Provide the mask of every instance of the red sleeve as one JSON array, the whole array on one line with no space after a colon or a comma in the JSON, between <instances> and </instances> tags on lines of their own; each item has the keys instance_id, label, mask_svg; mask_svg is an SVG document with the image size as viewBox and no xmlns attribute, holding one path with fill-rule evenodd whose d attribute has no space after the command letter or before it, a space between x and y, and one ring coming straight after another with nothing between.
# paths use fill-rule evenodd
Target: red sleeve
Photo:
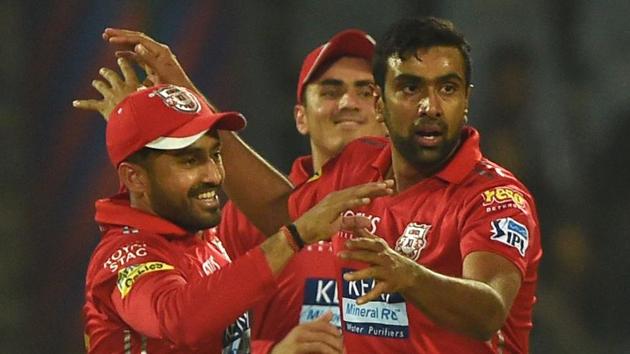
<instances>
[{"instance_id":1,"label":"red sleeve","mask_svg":"<svg viewBox=\"0 0 630 354\"><path fill-rule=\"evenodd\" d=\"M462 237L460 248L463 257L474 251L488 251L501 255L512 262L521 272L524 279L528 263L539 251L539 245L540 231L533 200L527 191L514 184L505 184L505 185L489 187L473 194L466 203L464 207L461 220Z\"/></svg>"},{"instance_id":2,"label":"red sleeve","mask_svg":"<svg viewBox=\"0 0 630 354\"><path fill-rule=\"evenodd\" d=\"M268 340L253 340L252 343L251 350L252 354L270 354L273 348L276 344L274 341Z\"/></svg>"},{"instance_id":3,"label":"red sleeve","mask_svg":"<svg viewBox=\"0 0 630 354\"><path fill-rule=\"evenodd\" d=\"M205 342L215 335L221 335L226 328L274 287L275 283L262 251L258 247L234 262L198 281L190 283L176 270L156 271L139 276L127 294L123 297L118 288L114 289L111 296L114 305L121 318L137 331L147 336L167 339L175 344L196 347Z\"/></svg>"},{"instance_id":4,"label":"red sleeve","mask_svg":"<svg viewBox=\"0 0 630 354\"><path fill-rule=\"evenodd\" d=\"M255 247L259 245L266 240L266 236L256 228L236 206L233 202L228 201L222 209L222 214L221 221L218 227L218 235L226 250L231 259L236 259Z\"/></svg>"}]
</instances>

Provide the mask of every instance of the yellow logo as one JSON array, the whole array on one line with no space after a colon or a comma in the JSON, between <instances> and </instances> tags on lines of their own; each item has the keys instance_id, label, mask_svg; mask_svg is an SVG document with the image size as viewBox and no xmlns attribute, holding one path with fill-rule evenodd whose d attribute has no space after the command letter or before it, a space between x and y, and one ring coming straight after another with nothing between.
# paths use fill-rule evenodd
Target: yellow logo
<instances>
[{"instance_id":1,"label":"yellow logo","mask_svg":"<svg viewBox=\"0 0 630 354\"><path fill-rule=\"evenodd\" d=\"M170 270L174 269L174 267L168 264L160 262L149 262L140 264L127 267L118 272L117 285L123 299L127 294L128 294L132 287L139 277L145 274L157 271Z\"/></svg>"},{"instance_id":2,"label":"yellow logo","mask_svg":"<svg viewBox=\"0 0 630 354\"><path fill-rule=\"evenodd\" d=\"M522 193L511 188L505 187L496 187L492 189L487 190L482 193L483 203L484 206L490 205L494 203L498 203L500 204L508 202L513 202L517 208L523 209L526 205L526 201Z\"/></svg>"}]
</instances>

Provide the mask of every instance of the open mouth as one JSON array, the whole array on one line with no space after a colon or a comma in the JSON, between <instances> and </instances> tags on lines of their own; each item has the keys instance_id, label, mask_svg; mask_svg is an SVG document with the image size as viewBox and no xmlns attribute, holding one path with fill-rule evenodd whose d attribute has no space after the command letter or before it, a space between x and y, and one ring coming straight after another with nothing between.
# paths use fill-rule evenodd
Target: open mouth
<instances>
[{"instance_id":1,"label":"open mouth","mask_svg":"<svg viewBox=\"0 0 630 354\"><path fill-rule=\"evenodd\" d=\"M205 207L212 208L217 208L219 205L218 194L217 196L216 191L209 191L198 194L195 198L202 203Z\"/></svg>"},{"instance_id":2,"label":"open mouth","mask_svg":"<svg viewBox=\"0 0 630 354\"><path fill-rule=\"evenodd\" d=\"M415 135L416 140L421 146L428 147L434 147L440 144L444 139L442 130L440 126L436 125L427 125L416 128Z\"/></svg>"}]
</instances>

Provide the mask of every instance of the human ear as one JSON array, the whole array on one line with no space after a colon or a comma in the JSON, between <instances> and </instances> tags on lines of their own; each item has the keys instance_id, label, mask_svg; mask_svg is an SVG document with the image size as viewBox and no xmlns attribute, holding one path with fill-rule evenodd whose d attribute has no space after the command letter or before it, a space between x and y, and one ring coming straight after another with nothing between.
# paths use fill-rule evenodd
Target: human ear
<instances>
[{"instance_id":1,"label":"human ear","mask_svg":"<svg viewBox=\"0 0 630 354\"><path fill-rule=\"evenodd\" d=\"M294 106L294 117L296 125L296 128L300 134L304 135L308 135L308 126L307 122L308 120L305 112L306 108L303 104L298 104Z\"/></svg>"},{"instance_id":2,"label":"human ear","mask_svg":"<svg viewBox=\"0 0 630 354\"><path fill-rule=\"evenodd\" d=\"M120 182L125 185L130 192L142 193L146 191L148 187L148 178L146 169L138 164L127 162L122 162L119 166L117 170Z\"/></svg>"}]
</instances>

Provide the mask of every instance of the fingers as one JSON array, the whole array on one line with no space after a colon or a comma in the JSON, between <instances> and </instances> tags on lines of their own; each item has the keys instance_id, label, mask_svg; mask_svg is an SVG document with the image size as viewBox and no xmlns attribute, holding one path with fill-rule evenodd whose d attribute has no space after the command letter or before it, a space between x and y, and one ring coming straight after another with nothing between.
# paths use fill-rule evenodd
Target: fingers
<instances>
[{"instance_id":1,"label":"fingers","mask_svg":"<svg viewBox=\"0 0 630 354\"><path fill-rule=\"evenodd\" d=\"M356 215L351 216L342 216L341 219L340 229L344 231L349 231L358 234L359 230L372 226L371 225L370 219L364 216Z\"/></svg>"},{"instance_id":2,"label":"fingers","mask_svg":"<svg viewBox=\"0 0 630 354\"><path fill-rule=\"evenodd\" d=\"M124 84L120 76L114 71L108 68L104 67L99 70L99 74L106 79L109 84L108 89L109 87L118 89L123 88ZM96 89L105 97L107 96L98 88ZM104 86L101 84L97 84L101 87ZM94 86L94 81L93 84Z\"/></svg>"},{"instance_id":3,"label":"fingers","mask_svg":"<svg viewBox=\"0 0 630 354\"><path fill-rule=\"evenodd\" d=\"M106 28L102 35L103 39L109 43L113 44L122 45L128 48L132 48L137 53L141 55L146 55L150 53L156 53L165 47L165 46L152 38L141 32L123 29Z\"/></svg>"},{"instance_id":4,"label":"fingers","mask_svg":"<svg viewBox=\"0 0 630 354\"><path fill-rule=\"evenodd\" d=\"M107 84L101 80L96 79L91 82L91 84L103 97L107 98L112 96L111 87Z\"/></svg>"},{"instance_id":5,"label":"fingers","mask_svg":"<svg viewBox=\"0 0 630 354\"><path fill-rule=\"evenodd\" d=\"M338 257L345 260L358 261L370 264L371 265L379 265L383 266L388 264L385 256L378 252L363 250L356 251L343 251L339 252ZM355 278L351 280L356 280Z\"/></svg>"},{"instance_id":6,"label":"fingers","mask_svg":"<svg viewBox=\"0 0 630 354\"><path fill-rule=\"evenodd\" d=\"M131 85L137 88L139 85L139 81L137 77L136 73L131 64L129 60L123 57L124 58L118 58L117 62L123 76L124 80L128 84L126 85Z\"/></svg>"},{"instance_id":7,"label":"fingers","mask_svg":"<svg viewBox=\"0 0 630 354\"><path fill-rule=\"evenodd\" d=\"M102 103L102 101L93 99L89 99L85 100L74 100L72 103L73 107L80 109L98 111L100 111Z\"/></svg>"},{"instance_id":8,"label":"fingers","mask_svg":"<svg viewBox=\"0 0 630 354\"><path fill-rule=\"evenodd\" d=\"M390 292L388 289L388 286L386 282L377 282L375 286L366 294L356 299L358 305L361 305L377 299L380 296L385 293Z\"/></svg>"}]
</instances>

